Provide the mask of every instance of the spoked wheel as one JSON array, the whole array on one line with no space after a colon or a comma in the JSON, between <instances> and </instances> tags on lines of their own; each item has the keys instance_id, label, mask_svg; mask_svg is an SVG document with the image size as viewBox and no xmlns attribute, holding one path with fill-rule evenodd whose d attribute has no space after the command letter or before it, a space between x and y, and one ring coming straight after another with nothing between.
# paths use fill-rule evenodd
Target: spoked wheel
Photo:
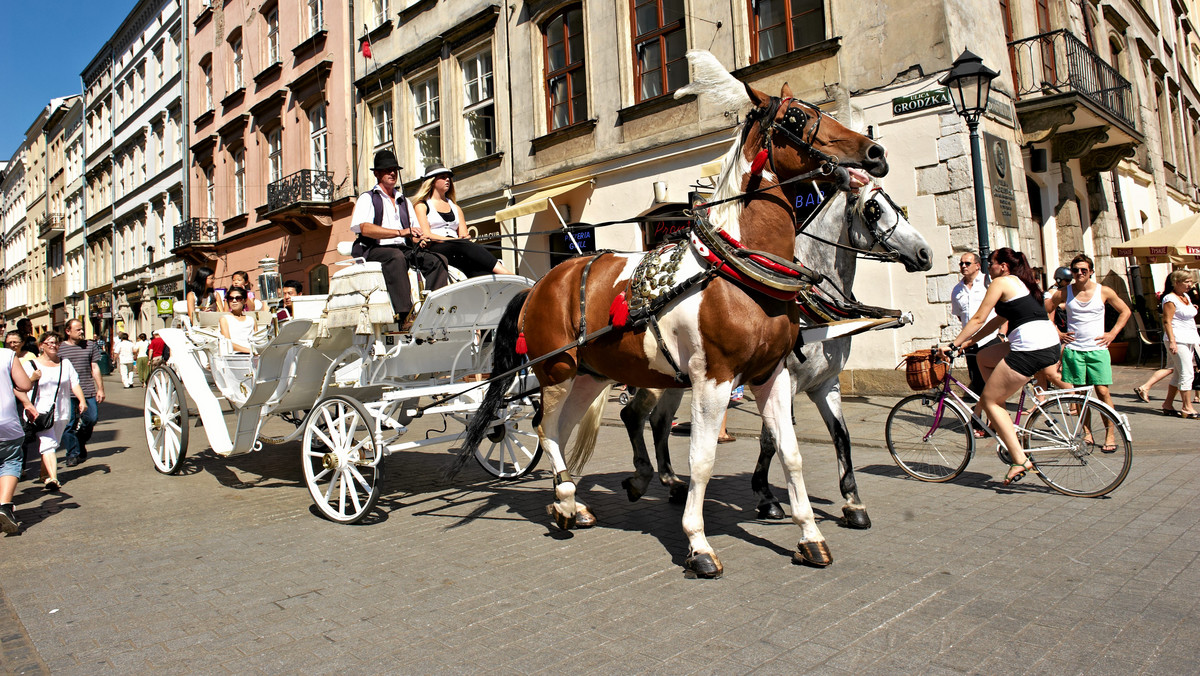
<instances>
[{"instance_id":1,"label":"spoked wheel","mask_svg":"<svg viewBox=\"0 0 1200 676\"><path fill-rule=\"evenodd\" d=\"M160 366L151 373L148 379L145 398L144 415L147 442L156 470L167 475L177 474L186 456L189 434L189 415L184 391L178 376L169 368Z\"/></svg>"},{"instance_id":2,"label":"spoked wheel","mask_svg":"<svg viewBox=\"0 0 1200 676\"><path fill-rule=\"evenodd\" d=\"M537 403L521 406L515 410L510 406L508 414L497 420L475 452L475 458L484 470L495 477L503 479L513 479L525 476L536 466L542 455L542 450L536 430L532 422L537 410Z\"/></svg>"},{"instance_id":3,"label":"spoked wheel","mask_svg":"<svg viewBox=\"0 0 1200 676\"><path fill-rule=\"evenodd\" d=\"M930 482L945 482L957 477L966 467L973 454L974 440L968 419L958 407L945 401L941 407L941 418L937 418L939 398L933 393L921 393L904 398L893 407L885 425L885 437L889 451L897 465L907 474L919 480Z\"/></svg>"},{"instance_id":4,"label":"spoked wheel","mask_svg":"<svg viewBox=\"0 0 1200 676\"><path fill-rule=\"evenodd\" d=\"M1065 395L1041 404L1047 415L1035 408L1025 428L1030 430L1027 451L1042 481L1056 490L1070 496L1085 497L1099 497L1112 491L1124 481L1132 464L1132 446L1124 430L1110 411L1080 395ZM1107 444L1107 437L1110 433L1115 443Z\"/></svg>"},{"instance_id":5,"label":"spoked wheel","mask_svg":"<svg viewBox=\"0 0 1200 676\"><path fill-rule=\"evenodd\" d=\"M302 443L303 469L311 497L322 515L335 522L349 524L357 522L372 509L379 497L383 478L382 451L374 434L375 422L361 403L350 397L335 395L320 401L308 417Z\"/></svg>"}]
</instances>

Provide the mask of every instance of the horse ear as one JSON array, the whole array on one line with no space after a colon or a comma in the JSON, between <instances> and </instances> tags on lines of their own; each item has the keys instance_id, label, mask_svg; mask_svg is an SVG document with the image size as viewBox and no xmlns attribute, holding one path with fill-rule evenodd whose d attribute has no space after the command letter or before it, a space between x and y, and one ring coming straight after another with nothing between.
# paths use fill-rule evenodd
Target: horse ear
<instances>
[{"instance_id":1,"label":"horse ear","mask_svg":"<svg viewBox=\"0 0 1200 676\"><path fill-rule=\"evenodd\" d=\"M746 92L754 107L759 108L767 106L770 101L770 97L763 92L753 88L748 84L744 84Z\"/></svg>"},{"instance_id":2,"label":"horse ear","mask_svg":"<svg viewBox=\"0 0 1200 676\"><path fill-rule=\"evenodd\" d=\"M782 86L781 91L781 98L794 98L793 93L789 85L786 81Z\"/></svg>"}]
</instances>

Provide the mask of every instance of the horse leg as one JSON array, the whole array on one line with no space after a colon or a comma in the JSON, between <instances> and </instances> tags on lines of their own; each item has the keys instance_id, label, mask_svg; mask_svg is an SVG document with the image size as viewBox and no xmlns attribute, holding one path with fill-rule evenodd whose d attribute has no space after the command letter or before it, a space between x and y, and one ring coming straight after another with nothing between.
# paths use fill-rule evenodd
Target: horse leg
<instances>
[{"instance_id":1,"label":"horse leg","mask_svg":"<svg viewBox=\"0 0 1200 676\"><path fill-rule=\"evenodd\" d=\"M790 424L790 375L782 361L771 376L764 384L752 388L764 423L771 432L787 474L792 519L801 529L801 539L793 556L795 562L803 562L818 566L827 566L833 561L825 540L817 527L813 510L807 494L802 472L802 462L794 429Z\"/></svg>"},{"instance_id":2,"label":"horse leg","mask_svg":"<svg viewBox=\"0 0 1200 676\"><path fill-rule=\"evenodd\" d=\"M634 502L644 495L654 471L644 439L644 431L645 423L659 399L660 390L639 388L634 397L619 412L626 429L632 446L635 472L634 476L622 480L622 487L626 490L629 501Z\"/></svg>"},{"instance_id":3,"label":"horse leg","mask_svg":"<svg viewBox=\"0 0 1200 676\"><path fill-rule=\"evenodd\" d=\"M826 425L834 444L839 470L839 482L841 493L846 502L842 509L845 525L850 528L869 529L872 525L866 509L859 497L853 467L851 442L847 426L842 413L839 379L836 375L817 388L809 391L808 396L816 406Z\"/></svg>"},{"instance_id":4,"label":"horse leg","mask_svg":"<svg viewBox=\"0 0 1200 676\"><path fill-rule=\"evenodd\" d=\"M572 380L542 388L543 416L538 429L541 442L545 451L550 455L555 478L555 502L546 509L559 527L565 530L577 526L577 518L583 518L585 527L594 524L594 518L576 498L576 484L568 471L561 447L577 423L584 415L596 397L608 389L610 383L585 375L578 375ZM593 429L590 433L595 434L598 430Z\"/></svg>"},{"instance_id":5,"label":"horse leg","mask_svg":"<svg viewBox=\"0 0 1200 676\"><path fill-rule=\"evenodd\" d=\"M778 501L771 490L768 477L770 464L775 454L776 446L774 436L765 424L761 428L760 441L760 451L751 480L753 493L758 497L756 512L757 517L762 519L781 520L787 518Z\"/></svg>"},{"instance_id":6,"label":"horse leg","mask_svg":"<svg viewBox=\"0 0 1200 676\"><path fill-rule=\"evenodd\" d=\"M725 413L732 389L732 381L718 382L709 381L694 382L692 396L691 435L689 449L691 474L686 503L682 520L683 529L689 541L689 554L685 561L685 566L699 577L716 578L722 576L723 568L715 552L707 541L704 532L703 506L706 487L712 475L721 420Z\"/></svg>"},{"instance_id":7,"label":"horse leg","mask_svg":"<svg viewBox=\"0 0 1200 676\"><path fill-rule=\"evenodd\" d=\"M660 396L659 403L650 414L650 422L654 440L660 481L663 486L668 488L669 503L681 505L686 503L688 485L674 473L669 454L669 442L672 422L682 401L683 389L671 389L663 392Z\"/></svg>"}]
</instances>

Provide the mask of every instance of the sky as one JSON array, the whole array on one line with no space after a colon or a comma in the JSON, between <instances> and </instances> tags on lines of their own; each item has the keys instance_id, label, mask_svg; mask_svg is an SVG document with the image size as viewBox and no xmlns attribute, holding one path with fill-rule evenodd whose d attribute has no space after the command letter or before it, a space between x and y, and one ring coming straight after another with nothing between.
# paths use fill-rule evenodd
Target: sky
<instances>
[{"instance_id":1,"label":"sky","mask_svg":"<svg viewBox=\"0 0 1200 676\"><path fill-rule=\"evenodd\" d=\"M0 162L7 162L24 139L25 132L51 99L81 93L80 74L136 4L135 0L0 0Z\"/></svg>"}]
</instances>

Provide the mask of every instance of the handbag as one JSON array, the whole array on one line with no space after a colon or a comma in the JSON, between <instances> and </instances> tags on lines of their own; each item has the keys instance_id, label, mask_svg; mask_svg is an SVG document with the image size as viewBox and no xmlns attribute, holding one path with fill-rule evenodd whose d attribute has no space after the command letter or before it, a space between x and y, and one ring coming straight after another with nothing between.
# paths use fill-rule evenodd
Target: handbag
<instances>
[{"instance_id":1,"label":"handbag","mask_svg":"<svg viewBox=\"0 0 1200 676\"><path fill-rule=\"evenodd\" d=\"M50 410L39 414L35 419L31 421L27 418L23 418L23 424L26 436L31 436L43 431L51 429L54 423L58 395L61 388L62 376L63 368L60 361L60 370L58 382L55 392L54 401ZM36 404L37 396L36 391L30 402Z\"/></svg>"}]
</instances>

